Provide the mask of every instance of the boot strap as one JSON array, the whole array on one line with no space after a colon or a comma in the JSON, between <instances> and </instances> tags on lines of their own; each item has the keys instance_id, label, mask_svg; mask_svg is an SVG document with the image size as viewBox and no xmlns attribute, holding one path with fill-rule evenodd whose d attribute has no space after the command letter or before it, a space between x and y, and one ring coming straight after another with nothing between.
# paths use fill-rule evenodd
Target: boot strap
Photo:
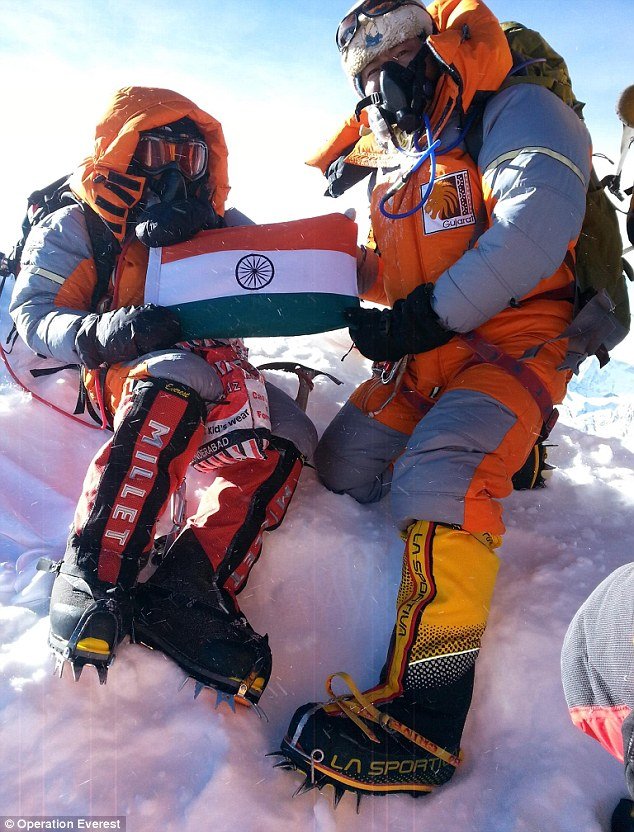
<instances>
[{"instance_id":1,"label":"boot strap","mask_svg":"<svg viewBox=\"0 0 634 832\"><path fill-rule=\"evenodd\" d=\"M362 693L349 675L343 671L330 675L326 681L326 689L331 697L329 704L336 705L347 716L374 742L380 742L370 727L363 723L361 717L377 724L386 730L397 732L411 742L422 748L452 766L458 767L462 757L454 755L411 729L389 715L379 711L366 695ZM352 693L336 696L332 689L332 682L337 677L341 678L346 684Z\"/></svg>"}]
</instances>

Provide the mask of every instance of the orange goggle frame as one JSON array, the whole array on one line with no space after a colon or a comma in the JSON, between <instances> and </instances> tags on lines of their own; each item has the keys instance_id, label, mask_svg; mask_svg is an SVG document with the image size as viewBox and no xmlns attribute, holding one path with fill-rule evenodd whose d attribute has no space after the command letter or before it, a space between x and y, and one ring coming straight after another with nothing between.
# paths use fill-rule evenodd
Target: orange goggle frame
<instances>
[{"instance_id":1,"label":"orange goggle frame","mask_svg":"<svg viewBox=\"0 0 634 832\"><path fill-rule=\"evenodd\" d=\"M207 170L208 150L204 141L192 139L171 141L163 137L148 135L141 137L133 157L137 161L144 171L151 173L158 173L175 163L186 178L194 180Z\"/></svg>"}]
</instances>

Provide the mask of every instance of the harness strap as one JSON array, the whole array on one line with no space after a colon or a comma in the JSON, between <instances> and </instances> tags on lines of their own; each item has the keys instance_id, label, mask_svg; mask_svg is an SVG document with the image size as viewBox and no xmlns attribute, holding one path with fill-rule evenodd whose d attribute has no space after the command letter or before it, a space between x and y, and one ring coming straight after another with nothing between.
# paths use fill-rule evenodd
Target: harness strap
<instances>
[{"instance_id":1,"label":"harness strap","mask_svg":"<svg viewBox=\"0 0 634 832\"><path fill-rule=\"evenodd\" d=\"M525 302L529 302L545 300L574 302L575 296L575 291L576 283L572 281L564 286L546 291L539 294L528 297ZM569 251L565 261L574 271L574 263L570 263L567 258L570 254ZM520 301L520 306L523 304Z\"/></svg>"},{"instance_id":2,"label":"harness strap","mask_svg":"<svg viewBox=\"0 0 634 832\"><path fill-rule=\"evenodd\" d=\"M10 364L8 358L8 354L0 342L0 357L4 363L8 373L19 388L31 395L32 399L43 404L62 415L73 420L86 427L93 429L101 429L106 427L106 424L100 425L92 425L84 421L76 416L67 412L53 403L48 401L31 390L18 376Z\"/></svg>"},{"instance_id":3,"label":"harness strap","mask_svg":"<svg viewBox=\"0 0 634 832\"><path fill-rule=\"evenodd\" d=\"M531 396L539 407L543 424L543 428L540 439L546 439L556 424L559 414L546 387L534 371L522 361L514 358L486 340L474 330L459 336L471 349L474 354L473 358L463 369L483 363L492 364L507 372L519 381ZM393 391L384 404L376 411L367 414L374 417L398 394L419 411L422 417L427 414L436 403L436 399L425 395L417 390L402 386L405 363L395 379ZM551 293L543 293L551 299L564 299L565 286L562 290L553 290L553 295L561 293L561 298L551 297Z\"/></svg>"},{"instance_id":4,"label":"harness strap","mask_svg":"<svg viewBox=\"0 0 634 832\"><path fill-rule=\"evenodd\" d=\"M473 363L487 363L501 368L517 379L533 398L540 410L544 426L543 438L547 437L556 423L559 414L553 403L551 395L543 383L534 371L524 363L514 358L488 342L474 330L460 335L461 339L466 342L475 354Z\"/></svg>"},{"instance_id":5,"label":"harness strap","mask_svg":"<svg viewBox=\"0 0 634 832\"><path fill-rule=\"evenodd\" d=\"M414 389L404 387L399 392L402 397L410 404L418 410L421 415L421 418L429 412L435 404L437 402L432 398L427 396Z\"/></svg>"}]
</instances>

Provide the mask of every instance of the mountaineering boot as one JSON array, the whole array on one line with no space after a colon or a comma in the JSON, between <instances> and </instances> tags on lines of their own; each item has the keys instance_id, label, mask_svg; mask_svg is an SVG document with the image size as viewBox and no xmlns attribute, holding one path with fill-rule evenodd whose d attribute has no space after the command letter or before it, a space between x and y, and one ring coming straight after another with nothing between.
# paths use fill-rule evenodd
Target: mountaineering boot
<instances>
[{"instance_id":1,"label":"mountaineering boot","mask_svg":"<svg viewBox=\"0 0 634 832\"><path fill-rule=\"evenodd\" d=\"M258 635L237 608L231 595L217 585L210 561L187 529L168 551L154 574L145 583L138 585L135 600L134 635L136 641L161 651L173 660L192 678L203 685L212 687L226 694L237 695L251 702L257 702L269 678L271 670L271 654L267 637Z\"/></svg>"},{"instance_id":2,"label":"mountaineering boot","mask_svg":"<svg viewBox=\"0 0 634 832\"><path fill-rule=\"evenodd\" d=\"M539 439L532 448L526 460L522 466L512 477L512 482L514 490L528 490L545 487L547 479L552 475L554 467L547 462L548 452L549 445L545 445L544 440Z\"/></svg>"},{"instance_id":3,"label":"mountaineering boot","mask_svg":"<svg viewBox=\"0 0 634 832\"><path fill-rule=\"evenodd\" d=\"M288 760L311 778L310 783L319 787L329 783L340 793L345 790L378 794L398 792L419 796L448 781L460 762L460 740L471 697L473 669L457 682L413 695L408 693L380 705L374 705L368 696L359 692L346 674L335 674L343 677L354 692L351 696L333 698L330 704L306 704L295 712L280 749Z\"/></svg>"},{"instance_id":4,"label":"mountaineering boot","mask_svg":"<svg viewBox=\"0 0 634 832\"><path fill-rule=\"evenodd\" d=\"M397 606L396 623L379 685L362 694L347 674L334 674L346 680L351 694L334 695L331 675L325 687L332 698L326 703L305 705L295 712L281 746L281 756L307 776L304 788L333 784L337 801L346 789L361 794L407 793L417 797L450 780L460 762L460 741L472 694L475 664L485 626L497 569L495 550L501 540L490 535L473 535L456 528L419 520L408 529Z\"/></svg>"},{"instance_id":5,"label":"mountaineering boot","mask_svg":"<svg viewBox=\"0 0 634 832\"><path fill-rule=\"evenodd\" d=\"M292 443L274 437L263 460L246 460L227 466L204 494L198 512L168 550L154 574L136 590L133 634L137 641L164 652L200 685L212 687L241 701L256 704L271 675L271 655L267 636L257 635L241 612L236 599L261 551L263 532L275 528L281 523L294 492L303 462L300 454Z\"/></svg>"},{"instance_id":6,"label":"mountaineering boot","mask_svg":"<svg viewBox=\"0 0 634 832\"><path fill-rule=\"evenodd\" d=\"M201 438L204 410L202 399L189 387L156 379L137 382L116 413L114 434L93 460L87 473L63 560L55 569L57 574L51 594L49 644L57 657L56 669L61 674L65 660L70 663L76 680L87 663L96 666L101 684L106 681L107 670L114 658L117 646L130 631L132 615L132 593L142 561L151 548L157 518L181 480Z\"/></svg>"},{"instance_id":7,"label":"mountaineering boot","mask_svg":"<svg viewBox=\"0 0 634 832\"><path fill-rule=\"evenodd\" d=\"M107 670L114 658L115 649L129 631L132 611L130 588L124 583L111 584L98 579L90 569L83 568L72 554L76 538L74 534L68 545L64 560L57 565L57 575L52 590L49 617L50 626L49 643L57 658L56 671L62 676L64 660L70 663L74 678L78 680L85 664L95 665L101 684L105 683Z\"/></svg>"}]
</instances>

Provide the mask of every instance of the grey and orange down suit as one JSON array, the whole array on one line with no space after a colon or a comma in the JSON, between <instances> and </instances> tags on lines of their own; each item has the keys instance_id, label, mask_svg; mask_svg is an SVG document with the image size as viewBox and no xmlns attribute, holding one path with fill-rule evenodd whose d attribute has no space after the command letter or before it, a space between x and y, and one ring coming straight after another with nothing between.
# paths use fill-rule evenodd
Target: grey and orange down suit
<instances>
[{"instance_id":1,"label":"grey and orange down suit","mask_svg":"<svg viewBox=\"0 0 634 832\"><path fill-rule=\"evenodd\" d=\"M168 90L138 87L119 89L97 128L93 155L84 161L70 181L74 195L98 214L122 246L106 296L95 310L93 296L97 277L90 239L81 205L70 205L51 214L29 233L11 303L11 312L20 336L34 351L64 363L80 364L75 348L75 337L83 317L90 312L143 304L148 252L125 223L142 196L146 179L128 172L141 133L186 116L195 121L209 148L209 188L214 209L230 226L251 222L236 209L224 210L228 192L227 151L220 123L183 96ZM192 388L210 407L222 397L222 385L213 367L203 357L204 350L191 351L185 344L147 354L129 363L84 372L85 385L96 403L98 388L103 392L103 404L116 428L133 382L149 378ZM224 478L235 483L231 529L225 520L218 526L218 512L202 501L198 513L187 523L215 569L222 560L227 547L248 514L250 501L280 456L273 448L260 466L251 461L227 467ZM311 455L318 438L313 425L291 398L267 382L273 435L293 445L303 457ZM149 520L130 537L145 553L152 548L156 518L180 481L202 438L202 423L179 459L170 468L170 482ZM95 512L96 485L111 454L112 439L99 451L88 473L73 525L78 534ZM110 557L102 530L117 526L116 507L110 505L111 516L100 525L100 575L116 582L119 559L127 553L118 550ZM262 539L258 529L253 530L254 546ZM295 482L301 464L294 471Z\"/></svg>"},{"instance_id":2,"label":"grey and orange down suit","mask_svg":"<svg viewBox=\"0 0 634 832\"><path fill-rule=\"evenodd\" d=\"M424 208L405 219L388 219L378 210L381 197L411 161L391 148L382 149L366 134L346 157L350 163L379 169L371 197L371 225L380 257L379 277L364 293L365 299L390 305L424 283L434 283L433 306L443 325L459 334L442 347L410 357L399 388L370 379L359 387L324 433L315 455L318 473L328 488L368 504L390 494L395 523L406 542L403 576L397 604L397 625L381 686L372 691L375 701L385 701L407 689L452 683L474 665L488 613L497 567L496 549L505 530L500 500L512 491L511 475L520 468L542 430L543 415L531 391L505 370L480 360L460 334L475 331L482 339L517 360L530 348L544 345L527 363L556 404L564 398L569 373L558 370L566 352L566 340L554 341L571 322L572 303L559 297L574 280L569 262L583 221L592 147L587 130L575 113L547 89L531 84L514 85L491 97L483 111L482 146L476 163L462 142L443 154L459 137L464 115L478 93L499 89L513 63L501 26L489 10L477 0L437 0L428 6L437 30L427 42L444 67L429 114L434 139L441 138L434 188ZM431 175L428 160L387 204L391 213L404 213L418 204ZM351 120L312 162L324 170L359 127Z\"/></svg>"}]
</instances>

